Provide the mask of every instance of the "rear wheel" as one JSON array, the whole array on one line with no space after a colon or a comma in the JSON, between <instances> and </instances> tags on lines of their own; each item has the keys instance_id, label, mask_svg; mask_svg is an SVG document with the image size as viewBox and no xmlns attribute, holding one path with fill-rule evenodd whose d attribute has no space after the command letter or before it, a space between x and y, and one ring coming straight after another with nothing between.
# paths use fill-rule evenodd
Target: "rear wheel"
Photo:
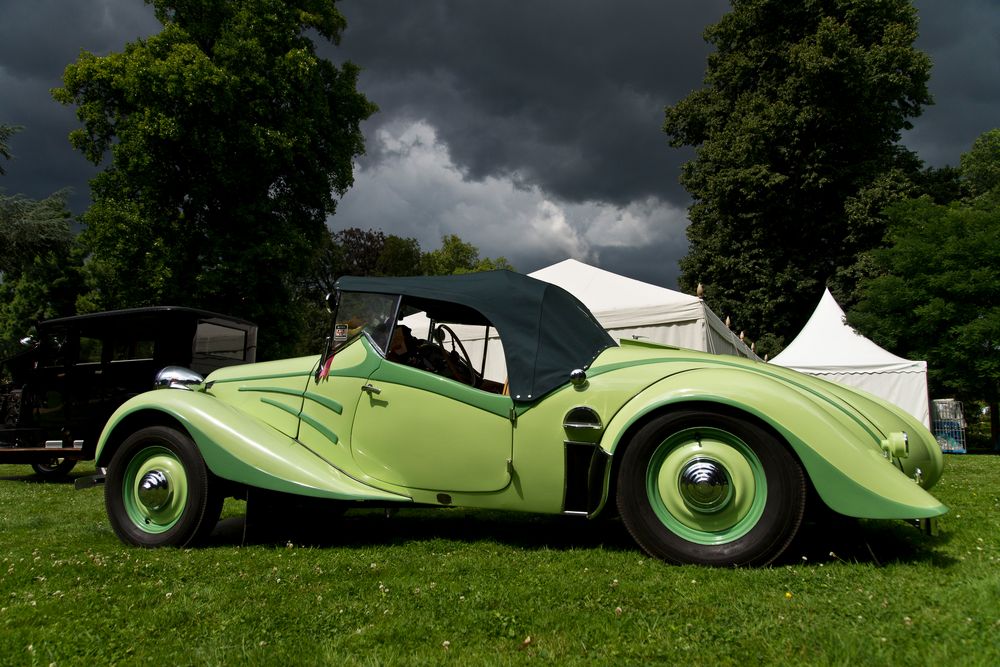
<instances>
[{"instance_id":1,"label":"rear wheel","mask_svg":"<svg viewBox=\"0 0 1000 667\"><path fill-rule=\"evenodd\" d=\"M169 546L185 546L201 540L211 533L220 516L223 498L217 480L213 478L196 446L187 434L169 427L155 426L139 430L127 438L112 458L106 479L105 502L111 524L119 538L128 543L146 547Z\"/></svg>"},{"instance_id":2,"label":"rear wheel","mask_svg":"<svg viewBox=\"0 0 1000 667\"><path fill-rule=\"evenodd\" d=\"M793 539L802 521L807 489L804 473L798 461L774 435L757 424L734 415L696 411L683 411L660 416L642 428L625 451L619 471L617 499L622 519L637 543L651 555L673 562L722 566L765 565L779 556Z\"/></svg>"},{"instance_id":3,"label":"rear wheel","mask_svg":"<svg viewBox=\"0 0 1000 667\"><path fill-rule=\"evenodd\" d=\"M44 479L62 479L73 469L77 462L75 459L54 458L47 461L31 464L31 467L38 476Z\"/></svg>"}]
</instances>

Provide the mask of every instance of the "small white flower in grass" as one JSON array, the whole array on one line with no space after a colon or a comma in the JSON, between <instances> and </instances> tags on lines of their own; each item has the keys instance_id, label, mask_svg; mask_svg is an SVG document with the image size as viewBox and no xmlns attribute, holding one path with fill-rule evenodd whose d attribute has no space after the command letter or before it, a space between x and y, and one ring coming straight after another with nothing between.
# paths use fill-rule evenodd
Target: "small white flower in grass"
<instances>
[{"instance_id":1,"label":"small white flower in grass","mask_svg":"<svg viewBox=\"0 0 1000 667\"><path fill-rule=\"evenodd\" d=\"M446 651L450 649L451 643L450 641L446 640L442 642L442 646Z\"/></svg>"},{"instance_id":2,"label":"small white flower in grass","mask_svg":"<svg viewBox=\"0 0 1000 667\"><path fill-rule=\"evenodd\" d=\"M907 626L911 626L912 624L912 620L909 616L904 616L903 619L903 623Z\"/></svg>"},{"instance_id":3,"label":"small white flower in grass","mask_svg":"<svg viewBox=\"0 0 1000 667\"><path fill-rule=\"evenodd\" d=\"M622 607L618 606L617 606L614 611L616 617L620 617L622 615L623 611Z\"/></svg>"}]
</instances>

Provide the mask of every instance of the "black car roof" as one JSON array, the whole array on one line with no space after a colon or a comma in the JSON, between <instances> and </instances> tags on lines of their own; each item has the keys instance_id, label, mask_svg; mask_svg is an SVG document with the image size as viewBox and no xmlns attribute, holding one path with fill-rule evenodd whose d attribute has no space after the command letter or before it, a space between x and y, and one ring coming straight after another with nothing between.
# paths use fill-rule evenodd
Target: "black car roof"
<instances>
[{"instance_id":1,"label":"black car roof","mask_svg":"<svg viewBox=\"0 0 1000 667\"><path fill-rule=\"evenodd\" d=\"M201 309L177 306L150 306L97 312L45 320L38 323L40 327L86 323L108 322L109 324L114 320L127 319L144 316L162 315L166 316L183 315L205 319L215 319L249 327L257 327L254 323L240 318Z\"/></svg>"},{"instance_id":2,"label":"black car roof","mask_svg":"<svg viewBox=\"0 0 1000 667\"><path fill-rule=\"evenodd\" d=\"M490 324L497 329L503 343L511 394L519 402L533 402L568 381L570 372L575 369L586 369L602 350L615 346L615 342L586 307L570 293L557 286L510 271L491 271L451 276L413 277L340 277L335 286L342 291L403 295L409 304L425 309L432 319L469 324Z\"/></svg>"}]
</instances>

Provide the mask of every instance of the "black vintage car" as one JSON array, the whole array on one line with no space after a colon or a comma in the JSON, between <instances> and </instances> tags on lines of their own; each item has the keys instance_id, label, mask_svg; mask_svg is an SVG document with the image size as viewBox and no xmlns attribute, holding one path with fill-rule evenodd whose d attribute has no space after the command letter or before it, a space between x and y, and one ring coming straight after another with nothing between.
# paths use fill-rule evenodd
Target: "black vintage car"
<instances>
[{"instance_id":1,"label":"black vintage car","mask_svg":"<svg viewBox=\"0 0 1000 667\"><path fill-rule=\"evenodd\" d=\"M257 327L251 322L208 311L169 306L162 306L103 312L38 322L36 334L23 340L24 351L0 363L0 463L30 463L38 475L50 477L63 476L80 460L93 460L98 437L110 414L128 398L152 388L157 372L167 366L182 366L204 375L220 367L255 362Z\"/></svg>"}]
</instances>

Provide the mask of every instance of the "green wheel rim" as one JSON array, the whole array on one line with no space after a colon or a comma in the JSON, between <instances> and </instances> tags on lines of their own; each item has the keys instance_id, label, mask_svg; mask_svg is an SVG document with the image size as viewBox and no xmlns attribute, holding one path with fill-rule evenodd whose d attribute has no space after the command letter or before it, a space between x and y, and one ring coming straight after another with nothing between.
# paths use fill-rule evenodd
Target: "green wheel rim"
<instances>
[{"instance_id":1,"label":"green wheel rim","mask_svg":"<svg viewBox=\"0 0 1000 667\"><path fill-rule=\"evenodd\" d=\"M656 448L647 467L646 480L646 493L654 513L666 528L683 539L702 545L714 545L732 542L747 534L758 522L763 514L767 493L766 477L760 459L744 441L730 432L715 428L690 428L672 434Z\"/></svg>"},{"instance_id":2,"label":"green wheel rim","mask_svg":"<svg viewBox=\"0 0 1000 667\"><path fill-rule=\"evenodd\" d=\"M122 492L125 510L129 518L136 527L148 533L159 534L171 529L180 520L188 500L188 479L182 463L175 453L164 447L154 446L142 449L129 461L124 475Z\"/></svg>"}]
</instances>

